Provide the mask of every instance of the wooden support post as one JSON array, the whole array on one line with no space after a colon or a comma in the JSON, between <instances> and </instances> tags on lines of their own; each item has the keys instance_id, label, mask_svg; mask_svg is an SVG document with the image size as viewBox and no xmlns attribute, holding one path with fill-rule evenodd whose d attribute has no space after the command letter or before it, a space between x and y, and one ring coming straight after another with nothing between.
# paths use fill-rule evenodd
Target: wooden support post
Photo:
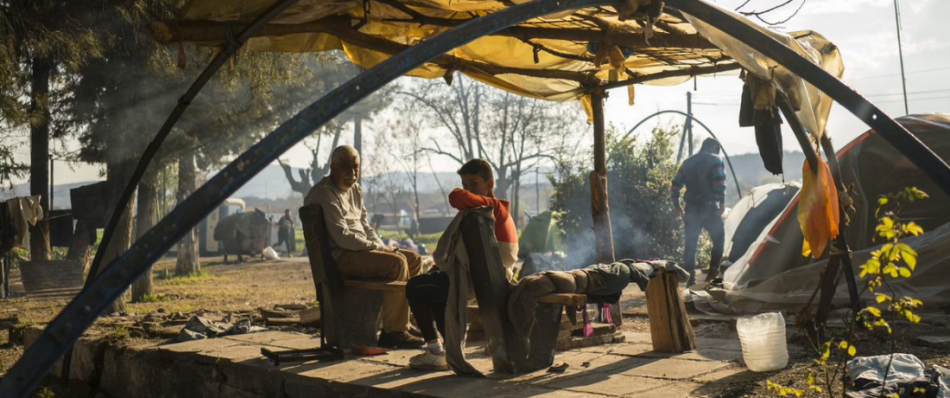
<instances>
[{"instance_id":1,"label":"wooden support post","mask_svg":"<svg viewBox=\"0 0 950 398\"><path fill-rule=\"evenodd\" d=\"M594 171L590 174L593 221L597 252L596 261L607 264L615 262L611 223L609 213L608 187L606 157L606 139L605 135L603 101L605 97L605 92L598 88L591 92L591 99L594 129Z\"/></svg>"}]
</instances>

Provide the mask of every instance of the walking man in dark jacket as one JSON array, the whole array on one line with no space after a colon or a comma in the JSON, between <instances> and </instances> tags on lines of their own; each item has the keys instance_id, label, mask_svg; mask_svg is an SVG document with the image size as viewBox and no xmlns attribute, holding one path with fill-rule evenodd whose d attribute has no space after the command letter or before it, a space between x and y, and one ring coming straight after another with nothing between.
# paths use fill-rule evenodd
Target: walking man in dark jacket
<instances>
[{"instance_id":1,"label":"walking man in dark jacket","mask_svg":"<svg viewBox=\"0 0 950 398\"><path fill-rule=\"evenodd\" d=\"M672 200L676 216L684 219L685 239L684 268L691 274L686 286L695 285L696 254L697 242L703 228L709 233L713 246L709 268L706 279L707 283L719 276L719 267L722 259L724 246L724 229L722 217L725 207L726 176L723 161L719 155L721 146L715 139L709 138L703 142L700 152L684 161L672 182ZM680 203L680 191L686 187L685 199L685 216Z\"/></svg>"}]
</instances>

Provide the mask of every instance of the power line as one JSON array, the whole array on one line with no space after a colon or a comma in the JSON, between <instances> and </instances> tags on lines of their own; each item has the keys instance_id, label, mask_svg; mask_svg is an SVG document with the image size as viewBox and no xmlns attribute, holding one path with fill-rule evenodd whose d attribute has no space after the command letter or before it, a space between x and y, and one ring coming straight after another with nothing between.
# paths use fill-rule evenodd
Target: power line
<instances>
[{"instance_id":1,"label":"power line","mask_svg":"<svg viewBox=\"0 0 950 398\"><path fill-rule=\"evenodd\" d=\"M886 77L900 76L900 73L892 73L890 74L874 75L870 76L850 77L845 77L844 79L849 81L879 78ZM933 72L937 71L950 70L950 67L940 67L942 68L924 69L926 70L909 71L905 73L905 75L925 73Z\"/></svg>"}]
</instances>

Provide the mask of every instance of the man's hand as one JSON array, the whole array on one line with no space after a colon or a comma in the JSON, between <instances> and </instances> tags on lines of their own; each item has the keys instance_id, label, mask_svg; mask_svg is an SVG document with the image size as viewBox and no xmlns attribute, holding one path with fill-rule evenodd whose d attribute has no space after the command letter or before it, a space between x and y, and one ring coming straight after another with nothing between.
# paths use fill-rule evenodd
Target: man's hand
<instances>
[{"instance_id":1,"label":"man's hand","mask_svg":"<svg viewBox=\"0 0 950 398\"><path fill-rule=\"evenodd\" d=\"M387 246L386 252L398 253L399 248L397 247Z\"/></svg>"},{"instance_id":2,"label":"man's hand","mask_svg":"<svg viewBox=\"0 0 950 398\"><path fill-rule=\"evenodd\" d=\"M674 214L677 219L683 218L682 217L683 215L683 211L681 207L679 206L674 206Z\"/></svg>"}]
</instances>

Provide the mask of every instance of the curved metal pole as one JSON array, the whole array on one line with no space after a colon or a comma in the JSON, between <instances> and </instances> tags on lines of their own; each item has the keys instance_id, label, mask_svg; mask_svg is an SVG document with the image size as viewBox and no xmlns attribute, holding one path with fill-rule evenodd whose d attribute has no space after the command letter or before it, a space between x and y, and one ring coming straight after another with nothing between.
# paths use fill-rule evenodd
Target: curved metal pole
<instances>
[{"instance_id":1,"label":"curved metal pole","mask_svg":"<svg viewBox=\"0 0 950 398\"><path fill-rule=\"evenodd\" d=\"M887 141L919 168L946 193L950 196L950 167L915 136L862 96L829 73L783 44L735 17L701 0L667 0L666 5L691 15L703 21L750 46L754 50L772 59L825 93L875 130Z\"/></svg>"},{"instance_id":2,"label":"curved metal pole","mask_svg":"<svg viewBox=\"0 0 950 398\"><path fill-rule=\"evenodd\" d=\"M303 110L245 152L190 196L98 275L88 288L75 297L45 329L0 382L0 397L26 397L43 378L55 362L82 334L106 308L189 230L229 196L281 155L322 125L386 84L446 52L486 35L527 20L567 10L605 5L622 6L623 0L535 0L475 19L439 34L388 59L337 88Z\"/></svg>"},{"instance_id":3,"label":"curved metal pole","mask_svg":"<svg viewBox=\"0 0 950 398\"><path fill-rule=\"evenodd\" d=\"M640 126L648 120L663 114L670 113L676 113L684 116L688 116L688 114L678 110L663 110L647 116L630 129L628 131L623 138L627 138L636 128ZM742 198L742 194L737 177L729 157L724 148L721 144L720 146L734 180L739 198ZM692 116L692 121L697 123L707 131L715 140L720 141L711 130L703 123L694 116Z\"/></svg>"}]
</instances>

